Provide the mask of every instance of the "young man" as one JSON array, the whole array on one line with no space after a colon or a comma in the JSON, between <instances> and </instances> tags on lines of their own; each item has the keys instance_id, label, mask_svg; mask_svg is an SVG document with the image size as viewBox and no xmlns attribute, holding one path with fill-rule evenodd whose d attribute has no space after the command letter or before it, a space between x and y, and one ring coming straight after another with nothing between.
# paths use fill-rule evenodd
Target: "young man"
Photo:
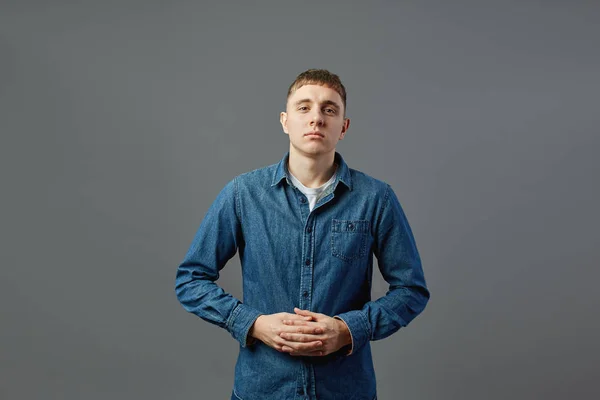
<instances>
[{"instance_id":1,"label":"young man","mask_svg":"<svg viewBox=\"0 0 600 400\"><path fill-rule=\"evenodd\" d=\"M177 273L176 294L186 310L229 331L240 343L232 399L257 400L320 399L376 399L376 384L369 341L387 337L414 319L424 308L429 298L419 256L410 227L397 198L390 186L363 173L349 168L336 149L337 142L345 137L350 121L345 115L347 93L338 76L325 70L309 70L300 74L289 88L286 109L280 116L281 125L291 141L289 151L279 163L238 176L226 185L208 211ZM220 270L237 250L242 264L244 302L235 298L216 285ZM373 255L377 258L382 277L390 284L385 296L371 302Z\"/></svg>"}]
</instances>

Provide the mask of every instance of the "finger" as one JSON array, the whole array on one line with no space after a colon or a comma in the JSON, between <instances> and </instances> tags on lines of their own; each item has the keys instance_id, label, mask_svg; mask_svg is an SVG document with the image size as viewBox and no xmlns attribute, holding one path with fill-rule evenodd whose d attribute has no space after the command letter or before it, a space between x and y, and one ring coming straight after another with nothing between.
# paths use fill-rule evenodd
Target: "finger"
<instances>
[{"instance_id":1,"label":"finger","mask_svg":"<svg viewBox=\"0 0 600 400\"><path fill-rule=\"evenodd\" d=\"M290 352L308 352L322 350L323 343L320 341L306 342L308 343L293 342L285 340L283 341L282 346L283 351Z\"/></svg>"},{"instance_id":2,"label":"finger","mask_svg":"<svg viewBox=\"0 0 600 400\"><path fill-rule=\"evenodd\" d=\"M291 320L304 320L308 321L313 319L313 317L309 315L301 315L297 314L287 313L286 318L284 319Z\"/></svg>"},{"instance_id":3,"label":"finger","mask_svg":"<svg viewBox=\"0 0 600 400\"><path fill-rule=\"evenodd\" d=\"M315 319L319 318L321 315L317 313L312 312L307 310L303 310L296 307L295 306L294 311L295 313L299 315L305 316L309 316L314 318Z\"/></svg>"},{"instance_id":4,"label":"finger","mask_svg":"<svg viewBox=\"0 0 600 400\"><path fill-rule=\"evenodd\" d=\"M273 338L273 343L281 348L286 347L292 349L289 351L303 351L308 350L312 351L317 350L322 347L322 343L319 339L315 339L303 342L289 340L284 338L278 335Z\"/></svg>"},{"instance_id":5,"label":"finger","mask_svg":"<svg viewBox=\"0 0 600 400\"><path fill-rule=\"evenodd\" d=\"M287 341L304 343L317 341L318 340L322 340L323 338L319 336L311 334L307 334L289 333L282 332L281 334L280 332L280 337L281 337Z\"/></svg>"},{"instance_id":6,"label":"finger","mask_svg":"<svg viewBox=\"0 0 600 400\"><path fill-rule=\"evenodd\" d=\"M281 322L285 325L292 326L308 326L313 325L317 322L315 321L309 321L296 319L294 320L284 320Z\"/></svg>"},{"instance_id":7,"label":"finger","mask_svg":"<svg viewBox=\"0 0 600 400\"><path fill-rule=\"evenodd\" d=\"M320 325L316 325L316 323L312 323L308 324L304 324L300 325L295 324L291 324L288 326L283 327L279 333L296 333L309 334L316 335L321 334L325 331Z\"/></svg>"}]
</instances>

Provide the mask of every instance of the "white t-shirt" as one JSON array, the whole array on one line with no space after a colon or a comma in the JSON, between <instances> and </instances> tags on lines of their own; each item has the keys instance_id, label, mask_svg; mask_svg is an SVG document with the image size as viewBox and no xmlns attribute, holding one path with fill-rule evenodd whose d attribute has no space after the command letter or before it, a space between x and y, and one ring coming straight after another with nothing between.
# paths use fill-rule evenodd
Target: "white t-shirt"
<instances>
[{"instance_id":1,"label":"white t-shirt","mask_svg":"<svg viewBox=\"0 0 600 400\"><path fill-rule=\"evenodd\" d=\"M290 177L293 184L296 187L308 198L310 211L312 211L319 200L328 187L334 183L336 178L337 172L337 168L336 171L329 180L318 188L309 188L304 186L294 175L290 173Z\"/></svg>"}]
</instances>

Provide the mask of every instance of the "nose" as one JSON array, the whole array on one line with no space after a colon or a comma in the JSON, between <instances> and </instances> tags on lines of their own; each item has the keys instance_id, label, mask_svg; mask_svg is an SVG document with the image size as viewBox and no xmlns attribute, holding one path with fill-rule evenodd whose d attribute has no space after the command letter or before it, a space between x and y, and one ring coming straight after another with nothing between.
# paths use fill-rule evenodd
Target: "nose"
<instances>
[{"instance_id":1,"label":"nose","mask_svg":"<svg viewBox=\"0 0 600 400\"><path fill-rule=\"evenodd\" d=\"M324 122L324 119L320 109L316 109L312 114L311 125L316 126L322 126Z\"/></svg>"}]
</instances>

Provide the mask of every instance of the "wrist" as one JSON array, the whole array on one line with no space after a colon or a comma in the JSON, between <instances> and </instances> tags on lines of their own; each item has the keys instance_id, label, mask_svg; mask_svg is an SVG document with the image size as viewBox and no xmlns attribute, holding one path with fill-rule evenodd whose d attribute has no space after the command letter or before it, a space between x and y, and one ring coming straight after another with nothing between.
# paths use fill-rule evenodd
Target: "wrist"
<instances>
[{"instance_id":1,"label":"wrist","mask_svg":"<svg viewBox=\"0 0 600 400\"><path fill-rule=\"evenodd\" d=\"M339 318L335 318L337 322L338 326L338 330L342 339L342 342L344 346L353 344L352 343L352 337L349 329L347 325L344 321Z\"/></svg>"},{"instance_id":2,"label":"wrist","mask_svg":"<svg viewBox=\"0 0 600 400\"><path fill-rule=\"evenodd\" d=\"M256 339L260 340L259 335L260 330L259 329L260 322L263 316L264 315L259 315L250 328L248 334L249 338Z\"/></svg>"}]
</instances>

